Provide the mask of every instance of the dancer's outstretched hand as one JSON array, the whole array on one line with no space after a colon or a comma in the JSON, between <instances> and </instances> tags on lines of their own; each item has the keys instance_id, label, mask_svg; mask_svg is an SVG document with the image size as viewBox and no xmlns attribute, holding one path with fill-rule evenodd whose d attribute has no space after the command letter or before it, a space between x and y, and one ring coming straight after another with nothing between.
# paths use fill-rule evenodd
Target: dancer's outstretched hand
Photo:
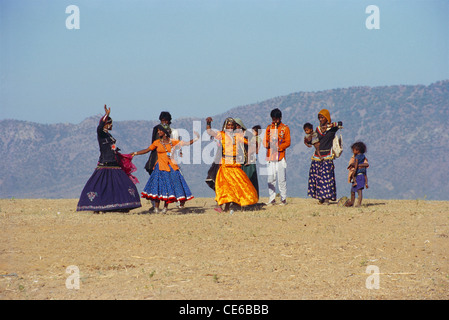
<instances>
[{"instance_id":1,"label":"dancer's outstretched hand","mask_svg":"<svg viewBox=\"0 0 449 320\"><path fill-rule=\"evenodd\" d=\"M110 111L111 113L111 108L107 108L107 106L105 103L104 108L105 112L109 117Z\"/></svg>"}]
</instances>

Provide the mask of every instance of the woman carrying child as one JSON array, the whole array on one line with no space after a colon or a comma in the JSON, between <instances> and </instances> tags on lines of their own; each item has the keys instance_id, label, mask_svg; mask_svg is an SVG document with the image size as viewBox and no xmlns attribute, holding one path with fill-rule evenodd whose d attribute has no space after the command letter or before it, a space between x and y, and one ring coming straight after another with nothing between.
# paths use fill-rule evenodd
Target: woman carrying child
<instances>
[{"instance_id":1,"label":"woman carrying child","mask_svg":"<svg viewBox=\"0 0 449 320\"><path fill-rule=\"evenodd\" d=\"M334 165L333 161L334 157L332 150L333 140L342 123L332 123L329 111L326 109L322 109L318 114L318 118L320 125L315 129L318 135L319 145L319 153L317 150L312 157L312 162L309 172L308 191L308 195L318 200L320 204L329 204L330 200L335 201L337 197L336 190L336 183L334 171ZM306 140L304 141L307 146Z\"/></svg>"}]
</instances>

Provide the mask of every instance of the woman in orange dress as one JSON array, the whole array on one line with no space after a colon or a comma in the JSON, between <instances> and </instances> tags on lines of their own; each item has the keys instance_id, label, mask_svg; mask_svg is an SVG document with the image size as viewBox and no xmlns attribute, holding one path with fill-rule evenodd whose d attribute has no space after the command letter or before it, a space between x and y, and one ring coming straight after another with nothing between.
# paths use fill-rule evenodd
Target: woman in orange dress
<instances>
[{"instance_id":1,"label":"woman in orange dress","mask_svg":"<svg viewBox=\"0 0 449 320\"><path fill-rule=\"evenodd\" d=\"M221 164L216 176L215 185L215 189L216 195L215 200L219 207L215 209L220 212L224 210L220 207L225 204L224 212L229 211L231 203L234 203L240 206L246 206L256 204L258 200L258 193L246 174L241 168L244 160L244 144L248 143L241 132L235 132L236 124L233 118L226 118L222 131L215 132L211 128L212 118L208 117L206 127L208 134L214 137L221 142L222 148L222 157Z\"/></svg>"},{"instance_id":2,"label":"woman in orange dress","mask_svg":"<svg viewBox=\"0 0 449 320\"><path fill-rule=\"evenodd\" d=\"M155 201L156 213L158 213L160 201L164 201L165 203L162 213L166 213L169 203L180 202L183 209L185 202L193 198L193 196L183 176L180 172L177 164L172 155L174 154L176 146L185 146L190 145L199 139L199 134L194 132L197 137L187 142L173 139L170 139L170 131L161 125L157 125L157 130L160 139L155 140L148 148L133 153L133 156L145 154L153 150L157 151L158 156L152 172L146 185L141 194L143 198Z\"/></svg>"}]
</instances>

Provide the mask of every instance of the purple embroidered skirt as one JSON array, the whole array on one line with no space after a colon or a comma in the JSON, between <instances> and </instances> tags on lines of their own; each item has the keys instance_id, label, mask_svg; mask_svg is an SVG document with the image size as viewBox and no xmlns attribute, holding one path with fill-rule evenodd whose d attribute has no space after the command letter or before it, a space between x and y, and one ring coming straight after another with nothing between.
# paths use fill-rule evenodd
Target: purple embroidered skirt
<instances>
[{"instance_id":1,"label":"purple embroidered skirt","mask_svg":"<svg viewBox=\"0 0 449 320\"><path fill-rule=\"evenodd\" d=\"M127 210L141 207L140 197L137 189L134 183L120 167L105 167L98 166L86 184L81 194L77 207L77 211L112 211Z\"/></svg>"},{"instance_id":2,"label":"purple embroidered skirt","mask_svg":"<svg viewBox=\"0 0 449 320\"><path fill-rule=\"evenodd\" d=\"M337 197L336 190L336 183L334 171L334 165L332 160L316 161L312 160L311 166L309 171L308 192L308 196L319 200L323 200L327 199L335 201Z\"/></svg>"}]
</instances>

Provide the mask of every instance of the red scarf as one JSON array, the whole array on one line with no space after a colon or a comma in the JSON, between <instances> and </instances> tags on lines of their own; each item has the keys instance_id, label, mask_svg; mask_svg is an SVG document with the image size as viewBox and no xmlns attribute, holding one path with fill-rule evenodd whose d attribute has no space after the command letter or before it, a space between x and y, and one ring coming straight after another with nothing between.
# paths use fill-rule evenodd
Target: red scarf
<instances>
[{"instance_id":1,"label":"red scarf","mask_svg":"<svg viewBox=\"0 0 449 320\"><path fill-rule=\"evenodd\" d=\"M133 156L130 154L122 154L118 152L116 154L119 156L119 160L120 166L122 169L128 176L133 182L134 184L139 183L138 179L133 175L131 174L136 171L138 171L137 170L136 166L132 163Z\"/></svg>"}]
</instances>

